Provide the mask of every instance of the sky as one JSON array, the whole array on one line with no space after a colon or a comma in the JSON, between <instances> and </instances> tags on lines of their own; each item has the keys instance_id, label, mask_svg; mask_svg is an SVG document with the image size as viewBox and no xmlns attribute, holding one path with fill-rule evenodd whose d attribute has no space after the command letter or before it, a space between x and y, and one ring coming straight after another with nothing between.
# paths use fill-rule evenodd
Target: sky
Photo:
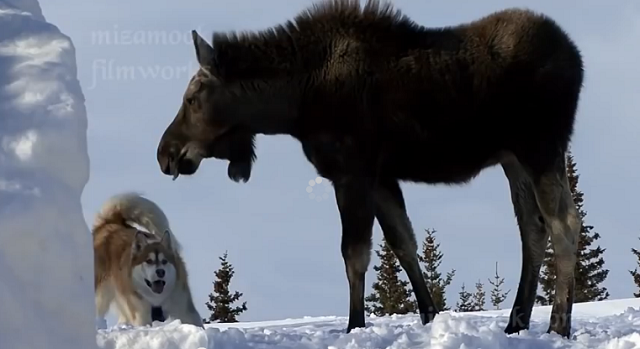
<instances>
[{"instance_id":1,"label":"sky","mask_svg":"<svg viewBox=\"0 0 640 349\"><path fill-rule=\"evenodd\" d=\"M74 41L79 80L87 100L90 177L81 199L88 226L103 203L111 195L132 190L144 193L166 211L174 231L183 246L194 300L201 316L208 316L205 305L220 257L227 250L236 273L230 287L243 293L249 309L238 318L244 322L309 316L348 315L348 286L340 249L340 222L332 188L328 200L310 200L307 186L318 175L304 157L299 142L288 136L258 136L257 159L250 183L233 183L226 175L227 161L206 160L194 177L181 177L175 182L161 173L156 160L156 148L162 133L175 116L188 80L197 67L190 32L194 28L208 40L214 31L263 29L291 18L312 3L308 0L217 0L156 1L152 0L64 0L40 0L44 16ZM640 225L636 218L640 188L636 179L640 154L640 119L635 116L640 107L640 71L634 66L640 59L640 3L633 0L618 0L606 6L600 1L509 1L491 0L482 2L395 0L396 7L422 25L437 27L470 21L506 7L521 6L546 13L559 22L583 52L586 74L572 149L580 175L579 188L585 195L586 221L602 236L598 243L606 249L604 259L610 273L604 284L613 298L631 298L634 285L628 271L636 266L630 247L640 247ZM403 184L405 200L419 243L425 238L424 229L434 228L444 256L440 271L457 270L447 294L449 304L454 304L462 284L470 285L493 276L496 261L510 293L502 308L512 307L521 268L520 241L506 180L500 167L487 169L469 185L458 187ZM367 278L367 293L376 277L372 266L378 262L374 252ZM374 249L382 238L377 222L374 227ZM312 191L325 193L322 183Z\"/></svg>"}]
</instances>

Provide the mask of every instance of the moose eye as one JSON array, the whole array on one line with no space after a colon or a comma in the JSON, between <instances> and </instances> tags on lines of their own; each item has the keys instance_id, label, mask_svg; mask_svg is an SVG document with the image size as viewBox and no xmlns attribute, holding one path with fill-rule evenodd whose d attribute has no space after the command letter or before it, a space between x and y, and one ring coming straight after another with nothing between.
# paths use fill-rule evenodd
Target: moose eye
<instances>
[{"instance_id":1,"label":"moose eye","mask_svg":"<svg viewBox=\"0 0 640 349\"><path fill-rule=\"evenodd\" d=\"M146 262L148 264L153 264L153 260L151 259L147 259Z\"/></svg>"},{"instance_id":2,"label":"moose eye","mask_svg":"<svg viewBox=\"0 0 640 349\"><path fill-rule=\"evenodd\" d=\"M190 97L186 99L187 104L192 105L194 104L194 98L192 97Z\"/></svg>"}]
</instances>

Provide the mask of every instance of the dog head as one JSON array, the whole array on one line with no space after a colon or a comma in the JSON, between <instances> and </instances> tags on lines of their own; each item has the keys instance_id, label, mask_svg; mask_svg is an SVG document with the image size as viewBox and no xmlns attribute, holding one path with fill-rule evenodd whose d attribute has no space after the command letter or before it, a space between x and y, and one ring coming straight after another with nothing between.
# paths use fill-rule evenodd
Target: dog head
<instances>
[{"instance_id":1,"label":"dog head","mask_svg":"<svg viewBox=\"0 0 640 349\"><path fill-rule=\"evenodd\" d=\"M174 289L177 277L176 261L171 244L172 244L170 232L164 232L163 236L159 240L152 235L141 231L137 231L133 242L131 259L132 261L132 277L134 286L139 294L155 306L159 306Z\"/></svg>"}]
</instances>

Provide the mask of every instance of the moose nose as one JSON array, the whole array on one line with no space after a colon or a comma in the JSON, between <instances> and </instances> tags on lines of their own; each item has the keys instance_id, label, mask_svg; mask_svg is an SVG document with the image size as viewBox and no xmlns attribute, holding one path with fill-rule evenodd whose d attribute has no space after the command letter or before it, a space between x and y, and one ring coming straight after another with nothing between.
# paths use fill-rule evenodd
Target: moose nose
<instances>
[{"instance_id":1,"label":"moose nose","mask_svg":"<svg viewBox=\"0 0 640 349\"><path fill-rule=\"evenodd\" d=\"M157 151L157 158L161 171L166 175L172 175L171 166L174 166L173 162L179 155L182 149L178 143L172 142L166 142L162 141L159 145Z\"/></svg>"},{"instance_id":2,"label":"moose nose","mask_svg":"<svg viewBox=\"0 0 640 349\"><path fill-rule=\"evenodd\" d=\"M171 153L166 150L164 144L162 142L158 148L157 155L157 159L161 170L164 174L169 175L170 173L171 157Z\"/></svg>"},{"instance_id":3,"label":"moose nose","mask_svg":"<svg viewBox=\"0 0 640 349\"><path fill-rule=\"evenodd\" d=\"M159 163L161 170L164 174L169 175L170 173L170 162L169 157L161 156L163 157L159 157Z\"/></svg>"},{"instance_id":4,"label":"moose nose","mask_svg":"<svg viewBox=\"0 0 640 349\"><path fill-rule=\"evenodd\" d=\"M163 278L165 274L165 271L162 269L158 269L156 270L156 274L159 278Z\"/></svg>"}]
</instances>

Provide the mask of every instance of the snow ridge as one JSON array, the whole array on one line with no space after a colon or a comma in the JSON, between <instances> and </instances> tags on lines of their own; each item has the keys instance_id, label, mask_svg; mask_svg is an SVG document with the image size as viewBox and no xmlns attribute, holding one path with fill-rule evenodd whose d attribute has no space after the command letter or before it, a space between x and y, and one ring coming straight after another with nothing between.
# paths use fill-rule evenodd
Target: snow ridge
<instances>
[{"instance_id":1,"label":"snow ridge","mask_svg":"<svg viewBox=\"0 0 640 349\"><path fill-rule=\"evenodd\" d=\"M590 303L574 304L573 339L569 340L554 334L546 334L551 307L547 306L534 308L530 330L509 336L504 333L504 328L509 318L510 309L468 313L442 312L432 322L423 327L417 315L368 317L366 328L353 330L349 335L344 332L347 325L347 317L306 318L280 321L205 325L205 330L191 325L183 325L178 320L141 327L122 326L98 331L98 346L104 349L248 349L252 348L327 349L424 349L428 348L449 349L550 349L554 348L575 349L581 348L623 349L640 348L640 299L625 299Z\"/></svg>"},{"instance_id":2,"label":"snow ridge","mask_svg":"<svg viewBox=\"0 0 640 349\"><path fill-rule=\"evenodd\" d=\"M82 214L80 198L89 177L89 162L86 138L87 120L84 98L77 76L74 45L69 38L44 19L38 0L0 0L0 276L0 348L95 348L93 285L93 253L90 233ZM35 324L39 331L32 331Z\"/></svg>"}]
</instances>

